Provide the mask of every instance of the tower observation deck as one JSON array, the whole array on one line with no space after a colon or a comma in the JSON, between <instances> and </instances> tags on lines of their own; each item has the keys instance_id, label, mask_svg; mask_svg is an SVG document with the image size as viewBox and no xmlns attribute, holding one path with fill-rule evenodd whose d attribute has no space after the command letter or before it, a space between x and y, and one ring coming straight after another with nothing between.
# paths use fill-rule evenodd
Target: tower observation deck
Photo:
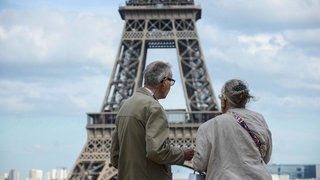
<instances>
[{"instance_id":1,"label":"tower observation deck","mask_svg":"<svg viewBox=\"0 0 320 180\"><path fill-rule=\"evenodd\" d=\"M117 175L117 170L110 166L110 157L111 135L115 127L115 119L121 102L132 95L137 88L142 86L143 76L143 71L145 67L148 49L175 48L177 53L177 58L180 74L186 105L186 109L166 109L169 122L170 130L170 141L172 146L193 146L195 139L197 130L200 124L214 117L220 113L216 97L214 93L202 51L196 26L196 21L201 18L201 9L200 5L195 4L193 0L128 0L124 5L119 7L119 12L124 24L120 43L114 65L106 92L100 111L96 113L87 113L87 141L68 175L68 179L80 180L93 179L111 179ZM191 162L186 162L185 166L193 167Z\"/></svg>"}]
</instances>

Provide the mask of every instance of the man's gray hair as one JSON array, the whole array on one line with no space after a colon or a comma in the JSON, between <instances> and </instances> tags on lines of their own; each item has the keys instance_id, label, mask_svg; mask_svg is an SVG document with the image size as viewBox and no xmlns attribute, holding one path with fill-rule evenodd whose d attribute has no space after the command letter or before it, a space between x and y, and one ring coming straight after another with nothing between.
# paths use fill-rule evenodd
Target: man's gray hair
<instances>
[{"instance_id":1,"label":"man's gray hair","mask_svg":"<svg viewBox=\"0 0 320 180\"><path fill-rule=\"evenodd\" d=\"M222 95L229 101L232 107L239 108L245 108L246 105L250 100L251 99L255 98L249 93L250 91L248 87L247 83L237 79L231 79L225 83L221 91Z\"/></svg>"},{"instance_id":2,"label":"man's gray hair","mask_svg":"<svg viewBox=\"0 0 320 180\"><path fill-rule=\"evenodd\" d=\"M147 66L144 71L144 83L145 85L156 86L160 83L167 77L171 74L172 74L171 67L172 66L168 63L167 63L160 61L155 61L147 65Z\"/></svg>"}]
</instances>

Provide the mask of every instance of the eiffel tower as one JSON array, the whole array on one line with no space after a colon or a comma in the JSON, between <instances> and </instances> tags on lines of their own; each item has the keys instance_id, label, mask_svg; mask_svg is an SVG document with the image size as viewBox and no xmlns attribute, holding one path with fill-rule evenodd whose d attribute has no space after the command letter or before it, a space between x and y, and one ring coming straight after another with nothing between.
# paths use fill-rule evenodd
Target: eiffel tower
<instances>
[{"instance_id":1,"label":"eiffel tower","mask_svg":"<svg viewBox=\"0 0 320 180\"><path fill-rule=\"evenodd\" d=\"M143 73L146 63L147 49L175 48L178 56L178 64L180 72L183 90L186 102L186 109L172 109L166 110L169 122L170 130L169 138L172 146L193 146L195 140L196 132L200 124L211 118L219 114L220 112L202 52L196 27L196 21L201 18L201 9L200 5L195 4L193 0L128 0L125 5L119 7L119 12L121 17L125 22L118 51L113 69L100 112L87 114L87 141L69 174L68 179L82 180L93 179L111 179L117 175L117 170L110 166L110 155L111 135L115 127L115 121L117 112L121 101L132 95L137 88L142 86L143 77ZM192 167L191 161L184 163L185 166Z\"/></svg>"}]
</instances>

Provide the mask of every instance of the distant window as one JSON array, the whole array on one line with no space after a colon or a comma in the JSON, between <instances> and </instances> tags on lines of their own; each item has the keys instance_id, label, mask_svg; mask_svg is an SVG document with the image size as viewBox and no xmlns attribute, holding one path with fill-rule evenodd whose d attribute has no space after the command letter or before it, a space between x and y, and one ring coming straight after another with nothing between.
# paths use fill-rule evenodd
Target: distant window
<instances>
[{"instance_id":1,"label":"distant window","mask_svg":"<svg viewBox=\"0 0 320 180\"><path fill-rule=\"evenodd\" d=\"M302 178L302 176L299 172L297 175L297 178Z\"/></svg>"},{"instance_id":2,"label":"distant window","mask_svg":"<svg viewBox=\"0 0 320 180\"><path fill-rule=\"evenodd\" d=\"M297 171L301 171L301 168L297 168Z\"/></svg>"}]
</instances>

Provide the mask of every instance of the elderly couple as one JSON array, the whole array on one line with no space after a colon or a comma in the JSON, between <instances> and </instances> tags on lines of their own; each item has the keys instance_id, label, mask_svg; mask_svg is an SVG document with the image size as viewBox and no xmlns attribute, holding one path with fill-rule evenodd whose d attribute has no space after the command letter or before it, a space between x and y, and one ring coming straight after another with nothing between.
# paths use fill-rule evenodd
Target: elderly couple
<instances>
[{"instance_id":1,"label":"elderly couple","mask_svg":"<svg viewBox=\"0 0 320 180\"><path fill-rule=\"evenodd\" d=\"M243 81L235 79L230 80L225 83L221 91L221 97L220 95L222 114L215 117L202 124L198 129L194 148L182 148L170 146L169 137L169 129L167 117L163 108L157 100L164 99L170 91L170 87L174 85L175 81L172 77L172 73L171 66L167 63L160 61L156 61L149 64L144 71L144 87L138 88L135 93L122 104L117 116L115 130L112 136L111 155L111 165L118 169L118 174L117 178L120 180L172 180L171 165L181 165L186 161L192 161L194 170L202 172L206 172L206 179L211 180L270 180L272 179L266 165L270 160L272 149L272 144L271 133L262 115L258 113L245 108L246 104L254 96L250 96L248 87Z\"/></svg>"}]
</instances>

